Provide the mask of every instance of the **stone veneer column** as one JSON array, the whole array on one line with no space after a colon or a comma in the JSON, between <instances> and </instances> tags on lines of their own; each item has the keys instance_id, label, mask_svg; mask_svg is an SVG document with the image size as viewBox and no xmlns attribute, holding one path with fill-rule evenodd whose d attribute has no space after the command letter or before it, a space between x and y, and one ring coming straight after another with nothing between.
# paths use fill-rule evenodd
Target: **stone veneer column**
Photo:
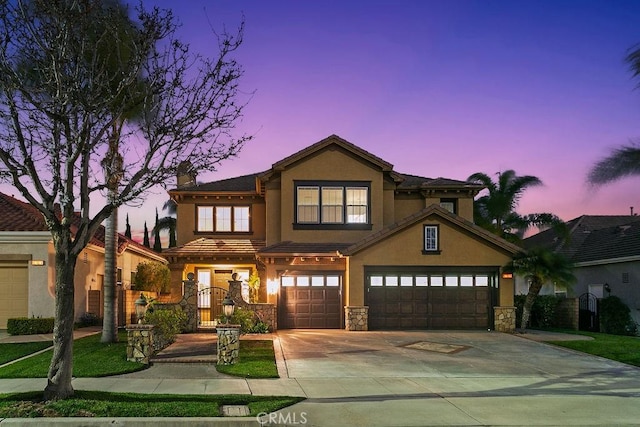
<instances>
[{"instance_id":1,"label":"stone veneer column","mask_svg":"<svg viewBox=\"0 0 640 427\"><path fill-rule=\"evenodd\" d=\"M154 333L154 325L142 324L126 324L127 336L127 361L141 362L145 364L150 364L150 359L153 355Z\"/></svg>"},{"instance_id":2,"label":"stone veneer column","mask_svg":"<svg viewBox=\"0 0 640 427\"><path fill-rule=\"evenodd\" d=\"M368 331L368 306L345 306L345 330L352 331Z\"/></svg>"},{"instance_id":3,"label":"stone veneer column","mask_svg":"<svg viewBox=\"0 0 640 427\"><path fill-rule=\"evenodd\" d=\"M216 328L217 332L217 365L228 365L237 363L239 352L239 347L240 325L220 325Z\"/></svg>"},{"instance_id":4,"label":"stone veneer column","mask_svg":"<svg viewBox=\"0 0 640 427\"><path fill-rule=\"evenodd\" d=\"M515 332L516 324L516 307L504 307L498 306L494 308L494 327L496 331L500 332L511 333Z\"/></svg>"},{"instance_id":5,"label":"stone veneer column","mask_svg":"<svg viewBox=\"0 0 640 427\"><path fill-rule=\"evenodd\" d=\"M197 282L193 280L194 276L192 272L187 275L188 279L183 281L183 297L179 304L181 308L187 317L186 326L185 324L184 332L196 332L198 327L198 319L197 296L198 291Z\"/></svg>"}]
</instances>

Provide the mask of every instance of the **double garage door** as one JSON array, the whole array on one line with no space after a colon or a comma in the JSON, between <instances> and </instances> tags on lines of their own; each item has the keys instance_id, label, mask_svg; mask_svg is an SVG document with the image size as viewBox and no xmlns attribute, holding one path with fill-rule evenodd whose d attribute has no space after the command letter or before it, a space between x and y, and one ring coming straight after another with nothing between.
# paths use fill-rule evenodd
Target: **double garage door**
<instances>
[{"instance_id":1,"label":"double garage door","mask_svg":"<svg viewBox=\"0 0 640 427\"><path fill-rule=\"evenodd\" d=\"M343 327L341 317L342 307L342 275L335 273L301 273L301 274L282 275L278 307L279 313L278 328L283 329L306 328L313 328L334 329Z\"/></svg>"},{"instance_id":2,"label":"double garage door","mask_svg":"<svg viewBox=\"0 0 640 427\"><path fill-rule=\"evenodd\" d=\"M369 329L485 329L491 327L493 306L495 302L497 282L495 271L461 271L367 271L366 303L369 307Z\"/></svg>"},{"instance_id":3,"label":"double garage door","mask_svg":"<svg viewBox=\"0 0 640 427\"><path fill-rule=\"evenodd\" d=\"M24 317L28 316L28 269L26 263L14 263L0 262L0 329L6 329L7 325L8 318Z\"/></svg>"}]
</instances>

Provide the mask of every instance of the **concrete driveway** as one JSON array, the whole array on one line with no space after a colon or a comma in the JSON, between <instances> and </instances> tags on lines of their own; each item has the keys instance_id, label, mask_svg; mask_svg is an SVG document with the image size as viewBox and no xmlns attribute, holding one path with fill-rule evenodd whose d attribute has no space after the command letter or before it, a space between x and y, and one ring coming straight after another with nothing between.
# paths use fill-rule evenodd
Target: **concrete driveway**
<instances>
[{"instance_id":1,"label":"concrete driveway","mask_svg":"<svg viewBox=\"0 0 640 427\"><path fill-rule=\"evenodd\" d=\"M287 375L295 379L308 399L278 414L280 421L305 419L307 425L400 426L448 425L637 425L640 419L640 370L630 366L552 346L516 335L479 331L348 332L337 330L296 330L277 332Z\"/></svg>"}]
</instances>

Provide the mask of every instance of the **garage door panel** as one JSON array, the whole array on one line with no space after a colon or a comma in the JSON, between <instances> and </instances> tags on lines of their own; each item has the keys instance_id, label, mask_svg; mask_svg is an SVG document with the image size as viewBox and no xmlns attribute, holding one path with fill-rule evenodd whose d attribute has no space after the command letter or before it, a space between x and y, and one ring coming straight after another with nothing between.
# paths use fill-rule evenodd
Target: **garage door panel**
<instances>
[{"instance_id":1,"label":"garage door panel","mask_svg":"<svg viewBox=\"0 0 640 427\"><path fill-rule=\"evenodd\" d=\"M421 280L422 286L368 286L366 303L369 307L369 329L475 329L488 327L490 316L491 287L486 286L479 287L471 286L467 287L455 286L425 286L425 280ZM394 276L393 272L386 272L382 274L385 278ZM485 278L487 273L482 273Z\"/></svg>"},{"instance_id":2,"label":"garage door panel","mask_svg":"<svg viewBox=\"0 0 640 427\"><path fill-rule=\"evenodd\" d=\"M283 329L308 328L341 328L342 310L341 294L339 286L287 286L281 288L280 293L279 310L279 327Z\"/></svg>"},{"instance_id":3,"label":"garage door panel","mask_svg":"<svg viewBox=\"0 0 640 427\"><path fill-rule=\"evenodd\" d=\"M28 317L28 270L26 266L19 266L13 265L11 266L0 266L0 329L6 329L7 325L8 318Z\"/></svg>"}]
</instances>

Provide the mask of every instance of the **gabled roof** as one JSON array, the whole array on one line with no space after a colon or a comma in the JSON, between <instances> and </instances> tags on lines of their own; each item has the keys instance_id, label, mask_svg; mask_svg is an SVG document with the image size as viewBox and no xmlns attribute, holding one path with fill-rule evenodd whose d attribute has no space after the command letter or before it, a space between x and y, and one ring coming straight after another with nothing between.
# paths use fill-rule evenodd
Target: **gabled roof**
<instances>
[{"instance_id":1,"label":"gabled roof","mask_svg":"<svg viewBox=\"0 0 640 427\"><path fill-rule=\"evenodd\" d=\"M348 247L342 254L352 255L374 245L407 228L431 216L436 216L458 227L463 229L479 238L512 254L522 251L522 248L505 240L470 222L452 213L436 204L433 204L420 211L407 217L400 221L388 226L377 232Z\"/></svg>"},{"instance_id":2,"label":"gabled roof","mask_svg":"<svg viewBox=\"0 0 640 427\"><path fill-rule=\"evenodd\" d=\"M199 238L183 245L163 250L163 255L168 257L201 256L205 254L208 256L226 256L253 255L265 246L265 241L258 239L231 239L209 238Z\"/></svg>"},{"instance_id":3,"label":"gabled roof","mask_svg":"<svg viewBox=\"0 0 640 427\"><path fill-rule=\"evenodd\" d=\"M425 190L458 190L463 189L476 192L480 191L484 186L475 183L439 177L432 178L400 173L393 171L393 165L365 150L335 135L332 135L273 164L271 169L261 172L180 188L170 190L170 194L183 192L196 193L204 192L209 193L221 192L230 193L261 193L261 181L268 181L273 175L277 174L287 167L312 155L332 146L338 147L352 154L377 167L388 175L396 184L398 190L408 191Z\"/></svg>"},{"instance_id":4,"label":"gabled roof","mask_svg":"<svg viewBox=\"0 0 640 427\"><path fill-rule=\"evenodd\" d=\"M546 247L564 255L570 260L576 263L609 260L629 257L640 256L640 216L633 215L605 216L593 216L583 215L567 222L569 230L569 240L565 243L554 229L549 229L523 240L526 248L539 247Z\"/></svg>"},{"instance_id":5,"label":"gabled roof","mask_svg":"<svg viewBox=\"0 0 640 427\"><path fill-rule=\"evenodd\" d=\"M321 151L333 145L342 149L374 165L384 172L389 172L394 179L396 174L393 170L393 165L365 150L357 146L334 134L291 155L273 164L271 169L263 173L260 177L264 180L268 180L271 176L280 172L289 166L305 158Z\"/></svg>"},{"instance_id":6,"label":"gabled roof","mask_svg":"<svg viewBox=\"0 0 640 427\"><path fill-rule=\"evenodd\" d=\"M13 197L0 192L0 232L5 231L23 232L44 231L49 231L42 215L37 209L30 204L19 200ZM122 253L129 248L159 261L164 262L164 258L152 250L118 233L118 253ZM105 230L104 226L100 226L92 238L89 243L95 246L105 248ZM72 224L72 233L77 229L76 224Z\"/></svg>"}]
</instances>

